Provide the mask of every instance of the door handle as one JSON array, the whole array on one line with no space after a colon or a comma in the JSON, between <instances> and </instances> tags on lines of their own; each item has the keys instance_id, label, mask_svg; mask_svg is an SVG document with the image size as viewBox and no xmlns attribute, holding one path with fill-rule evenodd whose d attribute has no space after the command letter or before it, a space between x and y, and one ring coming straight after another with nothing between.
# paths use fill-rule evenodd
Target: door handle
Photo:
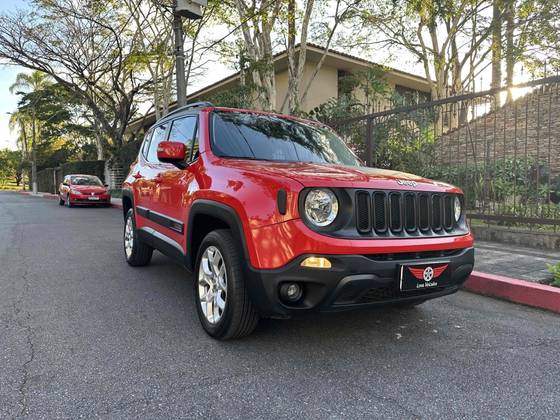
<instances>
[{"instance_id":1,"label":"door handle","mask_svg":"<svg viewBox=\"0 0 560 420\"><path fill-rule=\"evenodd\" d=\"M133 174L133 176L135 179L139 179L143 178L143 175L139 172L135 173L137 174Z\"/></svg>"}]
</instances>

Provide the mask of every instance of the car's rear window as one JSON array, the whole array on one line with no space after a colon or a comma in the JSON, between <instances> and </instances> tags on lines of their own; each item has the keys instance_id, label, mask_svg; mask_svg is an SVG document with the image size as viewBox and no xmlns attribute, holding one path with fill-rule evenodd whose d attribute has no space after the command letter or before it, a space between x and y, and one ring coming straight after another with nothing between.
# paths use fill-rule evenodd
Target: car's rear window
<instances>
[{"instance_id":1,"label":"car's rear window","mask_svg":"<svg viewBox=\"0 0 560 420\"><path fill-rule=\"evenodd\" d=\"M271 115L243 112L215 111L213 115L212 136L212 149L215 154L222 157L242 158L262 160L323 163L351 166L361 166L360 161L338 136L329 129L311 124Z\"/></svg>"}]
</instances>

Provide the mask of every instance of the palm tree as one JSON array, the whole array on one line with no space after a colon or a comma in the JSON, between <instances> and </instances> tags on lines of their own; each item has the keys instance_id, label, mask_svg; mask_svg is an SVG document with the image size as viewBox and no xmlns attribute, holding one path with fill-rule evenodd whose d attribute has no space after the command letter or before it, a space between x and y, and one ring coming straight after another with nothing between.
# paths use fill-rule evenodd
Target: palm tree
<instances>
[{"instance_id":1,"label":"palm tree","mask_svg":"<svg viewBox=\"0 0 560 420\"><path fill-rule=\"evenodd\" d=\"M23 163L29 160L29 151L28 132L30 128L30 118L24 113L18 110L14 112L10 113L9 126L10 131L19 130L19 135L17 141L17 146L20 150L21 153L20 158L20 167L24 168L23 167ZM21 173L23 184L23 188L25 191L25 181L23 177L24 173L23 169Z\"/></svg>"},{"instance_id":2,"label":"palm tree","mask_svg":"<svg viewBox=\"0 0 560 420\"><path fill-rule=\"evenodd\" d=\"M14 94L23 93L29 93L39 91L44 89L54 83L52 78L45 73L38 71L34 71L31 73L19 73L17 74L15 82L9 87L10 93Z\"/></svg>"},{"instance_id":3,"label":"palm tree","mask_svg":"<svg viewBox=\"0 0 560 420\"><path fill-rule=\"evenodd\" d=\"M22 95L40 91L53 84L52 78L45 73L38 71L34 71L31 73L18 73L15 81L9 88L10 93ZM32 163L32 184L33 193L37 193L37 167L36 144L37 131L35 113L32 105L32 115L27 117L31 117ZM27 150L27 132L25 127L24 116L21 110L15 114L14 123L17 119L23 142L23 150Z\"/></svg>"}]
</instances>

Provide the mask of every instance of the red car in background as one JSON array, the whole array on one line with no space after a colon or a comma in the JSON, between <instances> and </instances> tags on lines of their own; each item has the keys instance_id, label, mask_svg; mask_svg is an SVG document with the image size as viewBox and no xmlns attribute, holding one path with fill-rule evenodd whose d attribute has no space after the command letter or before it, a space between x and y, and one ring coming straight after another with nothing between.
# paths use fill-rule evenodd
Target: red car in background
<instances>
[{"instance_id":1,"label":"red car in background","mask_svg":"<svg viewBox=\"0 0 560 420\"><path fill-rule=\"evenodd\" d=\"M111 202L111 196L107 186L103 184L97 176L89 175L71 174L73 175L66 175L59 187L59 204L71 207L75 205L100 205L109 206Z\"/></svg>"}]
</instances>

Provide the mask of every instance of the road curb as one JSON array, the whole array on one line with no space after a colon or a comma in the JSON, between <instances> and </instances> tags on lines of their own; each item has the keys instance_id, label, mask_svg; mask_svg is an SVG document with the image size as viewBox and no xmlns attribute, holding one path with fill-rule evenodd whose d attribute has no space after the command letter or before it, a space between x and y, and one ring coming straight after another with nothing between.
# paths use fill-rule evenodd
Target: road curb
<instances>
[{"instance_id":1,"label":"road curb","mask_svg":"<svg viewBox=\"0 0 560 420\"><path fill-rule=\"evenodd\" d=\"M30 191L17 191L17 193L34 197L44 198L53 199L57 199L59 198L58 195L49 193L46 193L40 192L36 194L32 194L34 193Z\"/></svg>"},{"instance_id":2,"label":"road curb","mask_svg":"<svg viewBox=\"0 0 560 420\"><path fill-rule=\"evenodd\" d=\"M465 289L475 293L507 300L513 302L548 310L553 312L560 313L560 288L530 282L497 275L473 271L471 275L464 285Z\"/></svg>"},{"instance_id":3,"label":"road curb","mask_svg":"<svg viewBox=\"0 0 560 420\"><path fill-rule=\"evenodd\" d=\"M33 197L45 198L50 199L59 199L59 196L55 194L49 193L45 193L41 192L36 194L36 195L29 191L16 191L17 193ZM119 209L123 209L122 203L119 203L111 202L111 207Z\"/></svg>"}]
</instances>

